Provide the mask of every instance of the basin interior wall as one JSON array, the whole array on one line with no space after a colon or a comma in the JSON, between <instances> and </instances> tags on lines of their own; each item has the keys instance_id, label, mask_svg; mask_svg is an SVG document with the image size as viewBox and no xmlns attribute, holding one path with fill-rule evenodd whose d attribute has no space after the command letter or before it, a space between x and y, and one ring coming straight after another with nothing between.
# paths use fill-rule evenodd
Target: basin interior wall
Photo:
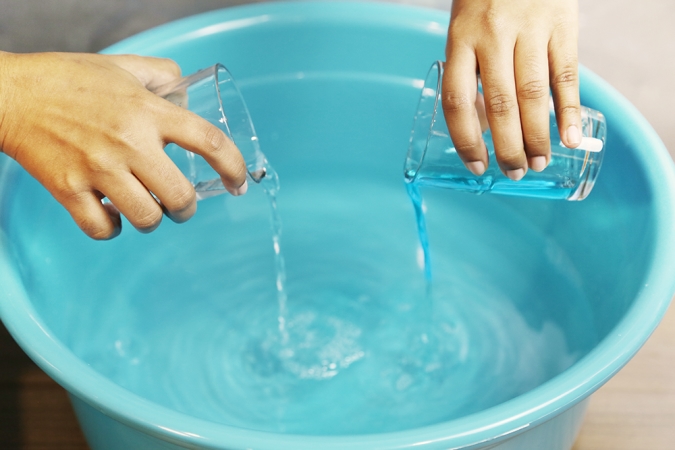
<instances>
[{"instance_id":1,"label":"basin interior wall","mask_svg":"<svg viewBox=\"0 0 675 450\"><path fill-rule=\"evenodd\" d=\"M410 20L383 16L352 19L347 27L332 14L316 14L310 24L293 13L242 18L176 35L142 35L108 50L175 58L186 74L221 61L233 73L246 100L263 150L280 177L279 209L284 227L282 237L288 272L290 306L294 293L317 303L302 287L302 277L325 277L321 285L338 294L331 298L333 309L352 308L353 280L358 277L369 292L386 292L392 272L402 284L417 289L425 284L417 261L418 245L413 210L403 184L402 167L420 87L432 60L443 59L446 24L437 20L438 13L417 14ZM171 393L177 398L162 398L161 377L157 386L136 383L134 377L145 377L142 361L155 351L141 343L169 325L181 329L176 317L205 324L189 328L196 334L177 337L186 341L210 335L213 315L226 317L235 309L269 309L274 316L278 310L267 198L256 185L241 199L223 195L200 202L195 217L181 226L166 221L151 235L139 234L125 221L123 234L110 242L95 242L82 235L63 208L33 179L1 154L3 170L0 225L26 290L48 333L101 373L144 398L193 414L180 392ZM451 270L478 289L486 272L492 285L497 286L532 330L543 330L551 322L564 331L565 346L574 359L513 394L521 394L540 386L578 360L592 357L594 350L626 316L644 285L655 249L652 195L641 160L635 157L634 139L600 94L586 88L583 81L595 75L582 70L581 100L585 105L605 112L609 133L603 167L592 195L584 202L564 202L470 194L432 189L424 191L435 275ZM253 300L238 295L239 286L254 283L260 295ZM481 411L467 406L437 420L446 420ZM510 400L513 396L476 403L482 409ZM118 367L90 350L119 356ZM447 301L471 303L474 299L468 294ZM395 42L383 29L398 26ZM181 351L171 356L181 368ZM319 432L331 432L328 418ZM183 21L186 30L199 17Z\"/></svg>"}]
</instances>

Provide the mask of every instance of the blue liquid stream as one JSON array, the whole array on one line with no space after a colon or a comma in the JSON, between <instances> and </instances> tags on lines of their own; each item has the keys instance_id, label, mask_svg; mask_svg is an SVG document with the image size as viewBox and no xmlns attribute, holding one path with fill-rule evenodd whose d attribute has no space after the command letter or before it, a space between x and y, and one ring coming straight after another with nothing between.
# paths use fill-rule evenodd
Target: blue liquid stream
<instances>
[{"instance_id":1,"label":"blue liquid stream","mask_svg":"<svg viewBox=\"0 0 675 450\"><path fill-rule=\"evenodd\" d=\"M406 182L406 188L414 209L419 240L423 258L425 278L430 285L432 278L430 249L425 216L423 199L418 185L413 182Z\"/></svg>"}]
</instances>

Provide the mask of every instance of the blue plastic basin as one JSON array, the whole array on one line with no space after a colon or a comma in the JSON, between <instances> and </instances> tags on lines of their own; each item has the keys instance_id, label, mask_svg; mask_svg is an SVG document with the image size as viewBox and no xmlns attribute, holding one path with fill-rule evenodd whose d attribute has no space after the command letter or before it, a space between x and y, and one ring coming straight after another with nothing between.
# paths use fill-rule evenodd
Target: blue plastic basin
<instances>
[{"instance_id":1,"label":"blue plastic basin","mask_svg":"<svg viewBox=\"0 0 675 450\"><path fill-rule=\"evenodd\" d=\"M588 397L628 362L657 326L675 290L674 255L675 171L668 153L651 127L625 99L590 71L581 67L581 103L605 113L608 125L607 153L598 182L587 201L572 203L431 190L425 191L435 287L433 301L426 302L412 207L404 189L402 167L419 90L431 61L443 59L448 13L381 3L265 3L217 11L177 21L135 36L108 49L107 53L135 53L175 58L186 74L221 61L234 74L246 99L264 151L280 175L279 209L284 224L283 245L288 271L288 326L306 343L329 330L341 339L326 341L324 347L351 357L286 379L282 387L267 382L289 367L266 354L278 315L267 201L256 185L242 198L220 196L200 202L196 217L182 226L166 222L152 235L140 235L129 226L112 242L94 242L85 237L51 196L9 158L0 157L0 315L21 347L68 392L92 449L375 449L429 448L570 449L578 431ZM425 317L443 324L436 338L445 355L437 377L428 382L416 361L415 326L426 326ZM387 367L392 358L402 364Z\"/></svg>"}]
</instances>

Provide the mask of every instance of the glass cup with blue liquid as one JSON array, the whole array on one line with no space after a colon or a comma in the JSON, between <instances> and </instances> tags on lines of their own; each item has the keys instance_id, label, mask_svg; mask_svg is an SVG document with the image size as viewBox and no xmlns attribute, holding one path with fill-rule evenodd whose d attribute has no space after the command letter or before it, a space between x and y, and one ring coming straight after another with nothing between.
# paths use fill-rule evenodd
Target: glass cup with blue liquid
<instances>
[{"instance_id":1,"label":"glass cup with blue liquid","mask_svg":"<svg viewBox=\"0 0 675 450\"><path fill-rule=\"evenodd\" d=\"M549 122L551 145L551 157L549 165L541 172L529 170L521 180L513 181L502 173L496 161L492 136L489 128L482 133L488 151L490 163L482 176L476 176L465 167L455 149L448 131L441 104L441 87L444 63L436 60L428 72L419 101L404 167L405 181L420 186L426 185L479 193L489 192L510 195L569 200L584 200L591 192L601 167L606 137L606 121L600 112L581 106L582 143L576 148L566 148L561 141L552 101L549 110Z\"/></svg>"},{"instance_id":2,"label":"glass cup with blue liquid","mask_svg":"<svg viewBox=\"0 0 675 450\"><path fill-rule=\"evenodd\" d=\"M278 180L276 174L261 151L257 136L246 104L230 72L221 63L212 66L154 89L154 93L200 116L219 128L233 141L243 156L247 167L248 177L256 183L261 183L266 191L278 189ZM218 173L200 156L185 150L172 143L165 147L165 152L194 186L199 200L226 192Z\"/></svg>"}]
</instances>

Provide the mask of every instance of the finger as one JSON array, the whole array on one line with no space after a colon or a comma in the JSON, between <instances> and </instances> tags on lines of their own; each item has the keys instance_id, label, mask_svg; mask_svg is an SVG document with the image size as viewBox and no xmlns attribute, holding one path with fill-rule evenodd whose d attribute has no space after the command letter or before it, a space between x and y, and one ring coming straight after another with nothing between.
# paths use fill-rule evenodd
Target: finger
<instances>
[{"instance_id":1,"label":"finger","mask_svg":"<svg viewBox=\"0 0 675 450\"><path fill-rule=\"evenodd\" d=\"M155 195L160 202L165 214L173 221L177 223L185 222L193 216L196 211L197 206L195 190L191 184L166 154L161 150L144 153L147 157L137 162L132 168L132 172L141 183Z\"/></svg>"},{"instance_id":2,"label":"finger","mask_svg":"<svg viewBox=\"0 0 675 450\"><path fill-rule=\"evenodd\" d=\"M442 108L452 141L457 153L470 171L479 177L484 173L488 165L488 153L482 138L481 127L476 107L477 93L476 61L473 50L466 45L453 43L450 37L448 43L448 55L444 71L442 83Z\"/></svg>"},{"instance_id":3,"label":"finger","mask_svg":"<svg viewBox=\"0 0 675 450\"><path fill-rule=\"evenodd\" d=\"M122 225L120 215L113 205L103 205L100 200L102 196L90 191L81 191L59 200L68 211L75 222L86 235L96 240L109 240L119 235L121 231Z\"/></svg>"},{"instance_id":4,"label":"finger","mask_svg":"<svg viewBox=\"0 0 675 450\"><path fill-rule=\"evenodd\" d=\"M115 227L113 232L108 239L111 239L117 236L121 233L122 225L121 215L118 209L111 203L101 204L112 221ZM102 197L102 194L96 197Z\"/></svg>"},{"instance_id":5,"label":"finger","mask_svg":"<svg viewBox=\"0 0 675 450\"><path fill-rule=\"evenodd\" d=\"M175 143L186 150L191 151L203 157L206 161L220 176L225 188L234 195L241 195L245 193L247 188L246 179L246 167L243 157L235 145L225 134L221 129L191 112L182 109L167 103L172 109L173 113L163 133L165 140Z\"/></svg>"},{"instance_id":6,"label":"finger","mask_svg":"<svg viewBox=\"0 0 675 450\"><path fill-rule=\"evenodd\" d=\"M581 124L578 75L578 61L576 25L571 23L566 27L560 27L554 30L548 47L551 90L553 95L558 127L560 131L560 137L564 145L571 148L577 147L581 142Z\"/></svg>"},{"instance_id":7,"label":"finger","mask_svg":"<svg viewBox=\"0 0 675 450\"><path fill-rule=\"evenodd\" d=\"M546 40L542 40L532 36L526 36L517 41L514 54L516 87L524 145L529 167L538 172L543 170L548 164L550 159L549 104L549 79Z\"/></svg>"},{"instance_id":8,"label":"finger","mask_svg":"<svg viewBox=\"0 0 675 450\"><path fill-rule=\"evenodd\" d=\"M496 159L505 175L515 181L520 180L525 174L527 170L527 162L524 148L518 103L515 84L514 69L514 44L506 40L501 41L487 40L477 54L480 69L487 116L493 139Z\"/></svg>"},{"instance_id":9,"label":"finger","mask_svg":"<svg viewBox=\"0 0 675 450\"><path fill-rule=\"evenodd\" d=\"M152 90L157 87L175 80L181 77L181 69L175 61L165 58L147 57L136 55L110 55L115 64L133 74L147 89Z\"/></svg>"},{"instance_id":10,"label":"finger","mask_svg":"<svg viewBox=\"0 0 675 450\"><path fill-rule=\"evenodd\" d=\"M163 213L160 205L153 197L144 185L132 174L128 172L122 172L117 175L115 182L109 182L105 183L105 189L100 189L113 204L129 221L137 230L143 233L148 233L155 230L161 222Z\"/></svg>"}]
</instances>

